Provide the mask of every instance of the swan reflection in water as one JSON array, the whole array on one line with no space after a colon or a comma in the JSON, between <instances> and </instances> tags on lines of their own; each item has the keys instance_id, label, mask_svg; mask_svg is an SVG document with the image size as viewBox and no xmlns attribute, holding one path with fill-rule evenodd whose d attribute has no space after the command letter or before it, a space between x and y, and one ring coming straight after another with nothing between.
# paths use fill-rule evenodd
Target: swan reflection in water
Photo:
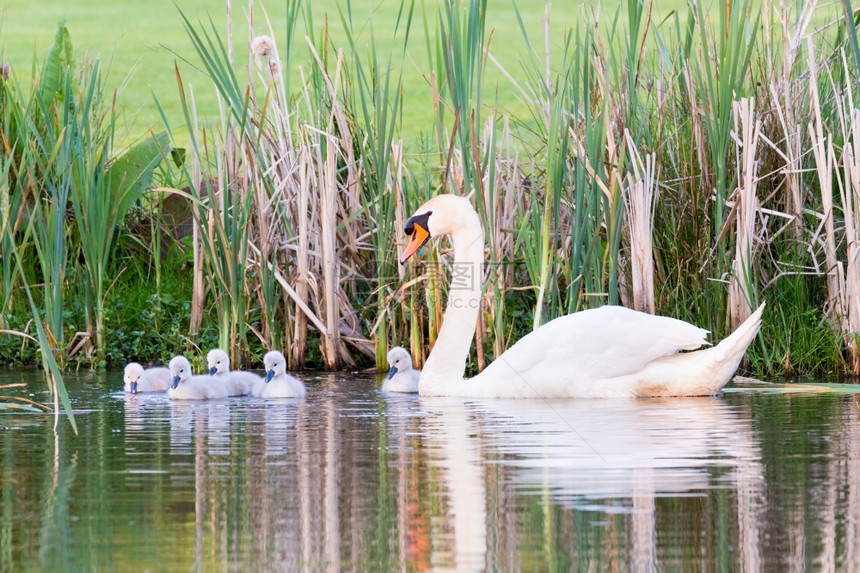
<instances>
[{"instance_id":1,"label":"swan reflection in water","mask_svg":"<svg viewBox=\"0 0 860 573\"><path fill-rule=\"evenodd\" d=\"M450 553L439 556L435 565L479 570L487 566L487 532L497 530L500 524L487 528L488 505L494 505L487 493L488 460L505 467L505 480L521 494L551 495L553 503L581 510L596 509L611 513L630 513L628 563L640 571L656 569L655 497L672 494L696 494L717 486L738 490L737 524L740 532L740 560L744 569L758 569L759 525L754 511L763 473L749 420L744 420L720 398L671 398L655 400L484 400L449 398L422 398L424 437L432 452L430 463L441 470L448 517L444 531L452 531ZM605 500L629 499L623 506L605 505ZM714 467L728 468L720 474L720 483L715 483Z\"/></svg>"},{"instance_id":2,"label":"swan reflection in water","mask_svg":"<svg viewBox=\"0 0 860 573\"><path fill-rule=\"evenodd\" d=\"M173 497L193 502L190 513L175 516L194 525L192 538L174 538L173 544L193 546L194 568L202 571L226 562L256 564L269 569L335 569L345 564L382 569L394 567L472 570L534 568L523 553L541 553L540 523L533 525L523 519L541 519L543 508L565 522L551 533L553 543L581 563L600 563L605 536L619 535L617 566L639 571L654 570L659 563L656 498L706 496L710 488L731 490L729 543L740 568L758 570L763 503L761 458L748 415L718 398L671 398L655 400L498 400L387 395L362 388L348 391L333 376L314 384L306 400L263 401L253 398L201 404L128 400L126 441L130 450L153 431L169 432L168 477ZM692 536L693 552L712 551L713 539ZM584 525L570 525L570 512L584 516ZM537 569L550 564L539 560Z\"/></svg>"}]
</instances>

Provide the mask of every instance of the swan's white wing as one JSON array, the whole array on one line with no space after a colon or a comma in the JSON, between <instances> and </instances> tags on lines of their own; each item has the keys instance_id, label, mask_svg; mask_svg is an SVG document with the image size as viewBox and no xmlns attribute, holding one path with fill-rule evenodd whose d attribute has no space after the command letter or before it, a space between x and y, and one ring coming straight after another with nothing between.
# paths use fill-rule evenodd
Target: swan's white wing
<instances>
[{"instance_id":1,"label":"swan's white wing","mask_svg":"<svg viewBox=\"0 0 860 573\"><path fill-rule=\"evenodd\" d=\"M560 317L525 336L488 367L480 376L482 382L500 388L529 387L542 395L565 395L561 388L572 383L586 384L593 380L613 378L638 371L655 359L676 353L680 350L693 350L706 344L707 331L680 320L650 315L615 306L606 306Z\"/></svg>"}]
</instances>

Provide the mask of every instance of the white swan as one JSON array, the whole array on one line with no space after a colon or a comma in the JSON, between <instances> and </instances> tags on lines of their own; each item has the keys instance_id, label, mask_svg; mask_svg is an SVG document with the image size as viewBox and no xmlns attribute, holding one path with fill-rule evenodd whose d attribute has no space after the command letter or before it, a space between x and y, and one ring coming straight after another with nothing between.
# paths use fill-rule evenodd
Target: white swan
<instances>
[{"instance_id":1,"label":"white swan","mask_svg":"<svg viewBox=\"0 0 860 573\"><path fill-rule=\"evenodd\" d=\"M209 375L201 375L193 376L190 362L183 356L175 356L169 363L170 370L173 375L172 385L167 392L168 398L179 400L202 400L228 398L226 385L217 383Z\"/></svg>"},{"instance_id":2,"label":"white swan","mask_svg":"<svg viewBox=\"0 0 860 573\"><path fill-rule=\"evenodd\" d=\"M126 365L124 371L124 388L126 392L134 393L143 392L158 392L167 390L170 385L172 377L169 369L164 367L159 367L144 369L142 365L136 362L133 362Z\"/></svg>"},{"instance_id":3,"label":"white swan","mask_svg":"<svg viewBox=\"0 0 860 573\"><path fill-rule=\"evenodd\" d=\"M215 377L218 382L226 385L229 396L236 396L249 395L254 387L261 379L259 375L244 371L230 371L230 359L227 353L221 349L213 349L207 355L207 362L210 375Z\"/></svg>"},{"instance_id":4,"label":"white swan","mask_svg":"<svg viewBox=\"0 0 860 573\"><path fill-rule=\"evenodd\" d=\"M304 398L306 393L304 383L286 373L286 360L282 353L277 351L270 351L264 357L264 363L266 371L266 379L259 379L252 391L252 395L261 398Z\"/></svg>"},{"instance_id":5,"label":"white swan","mask_svg":"<svg viewBox=\"0 0 860 573\"><path fill-rule=\"evenodd\" d=\"M450 286L448 302L440 332L420 377L419 390L420 395L519 398L691 396L715 394L729 381L759 329L763 304L732 334L715 347L681 354L679 350L694 350L705 344L707 331L680 320L655 316L615 306L607 306L563 316L551 321L522 338L473 379L464 380L465 367L480 308L484 251L484 235L479 218L467 198L441 194L422 205L408 221L404 231L411 238L400 259L402 264L433 236L451 234L457 283Z\"/></svg>"},{"instance_id":6,"label":"white swan","mask_svg":"<svg viewBox=\"0 0 860 573\"><path fill-rule=\"evenodd\" d=\"M398 346L393 348L388 352L387 359L390 369L388 374L382 386L382 392L418 393L419 378L422 371L414 370L411 356L408 351L403 348Z\"/></svg>"}]
</instances>

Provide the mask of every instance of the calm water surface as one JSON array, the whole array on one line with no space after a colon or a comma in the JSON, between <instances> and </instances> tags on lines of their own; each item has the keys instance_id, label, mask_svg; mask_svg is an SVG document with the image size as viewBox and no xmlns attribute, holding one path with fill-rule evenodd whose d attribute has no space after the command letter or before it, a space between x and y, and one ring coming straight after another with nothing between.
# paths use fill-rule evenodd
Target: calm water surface
<instances>
[{"instance_id":1,"label":"calm water surface","mask_svg":"<svg viewBox=\"0 0 860 573\"><path fill-rule=\"evenodd\" d=\"M123 395L121 373L68 376L80 434L75 436L66 425L55 435L51 417L27 414L0 414L0 570L223 571L326 570L724 570L741 571L860 570L860 414L849 395L807 393L735 392L708 399L519 401L391 397L379 394L373 377L307 375L307 400L265 401L249 398L193 403L170 402L164 394ZM28 379L35 399L44 399L40 374L0 374L0 384Z\"/></svg>"}]
</instances>

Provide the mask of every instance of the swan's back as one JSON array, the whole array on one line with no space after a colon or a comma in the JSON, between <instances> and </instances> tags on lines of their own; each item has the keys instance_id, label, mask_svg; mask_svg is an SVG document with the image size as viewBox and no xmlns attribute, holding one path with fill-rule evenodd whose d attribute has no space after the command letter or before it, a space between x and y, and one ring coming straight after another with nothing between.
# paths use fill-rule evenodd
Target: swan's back
<instances>
[{"instance_id":1,"label":"swan's back","mask_svg":"<svg viewBox=\"0 0 860 573\"><path fill-rule=\"evenodd\" d=\"M558 364L563 363L573 372L584 378L607 377L611 378L641 369L648 363L659 357L675 354L680 350L693 350L707 344L708 331L677 319L652 315L617 306L604 306L594 309L586 310L554 319L522 338L500 357L506 361L499 365L522 372L540 373L550 377L567 374L558 370ZM497 366L495 361L485 371Z\"/></svg>"},{"instance_id":2,"label":"swan's back","mask_svg":"<svg viewBox=\"0 0 860 573\"><path fill-rule=\"evenodd\" d=\"M699 395L714 394L727 382L759 328L762 307L732 335L715 348L679 354L680 350L695 350L706 344L707 330L676 319L651 315L616 306L605 306L557 318L524 337L492 363L478 376L461 384L464 395L507 397L617 397Z\"/></svg>"}]
</instances>

